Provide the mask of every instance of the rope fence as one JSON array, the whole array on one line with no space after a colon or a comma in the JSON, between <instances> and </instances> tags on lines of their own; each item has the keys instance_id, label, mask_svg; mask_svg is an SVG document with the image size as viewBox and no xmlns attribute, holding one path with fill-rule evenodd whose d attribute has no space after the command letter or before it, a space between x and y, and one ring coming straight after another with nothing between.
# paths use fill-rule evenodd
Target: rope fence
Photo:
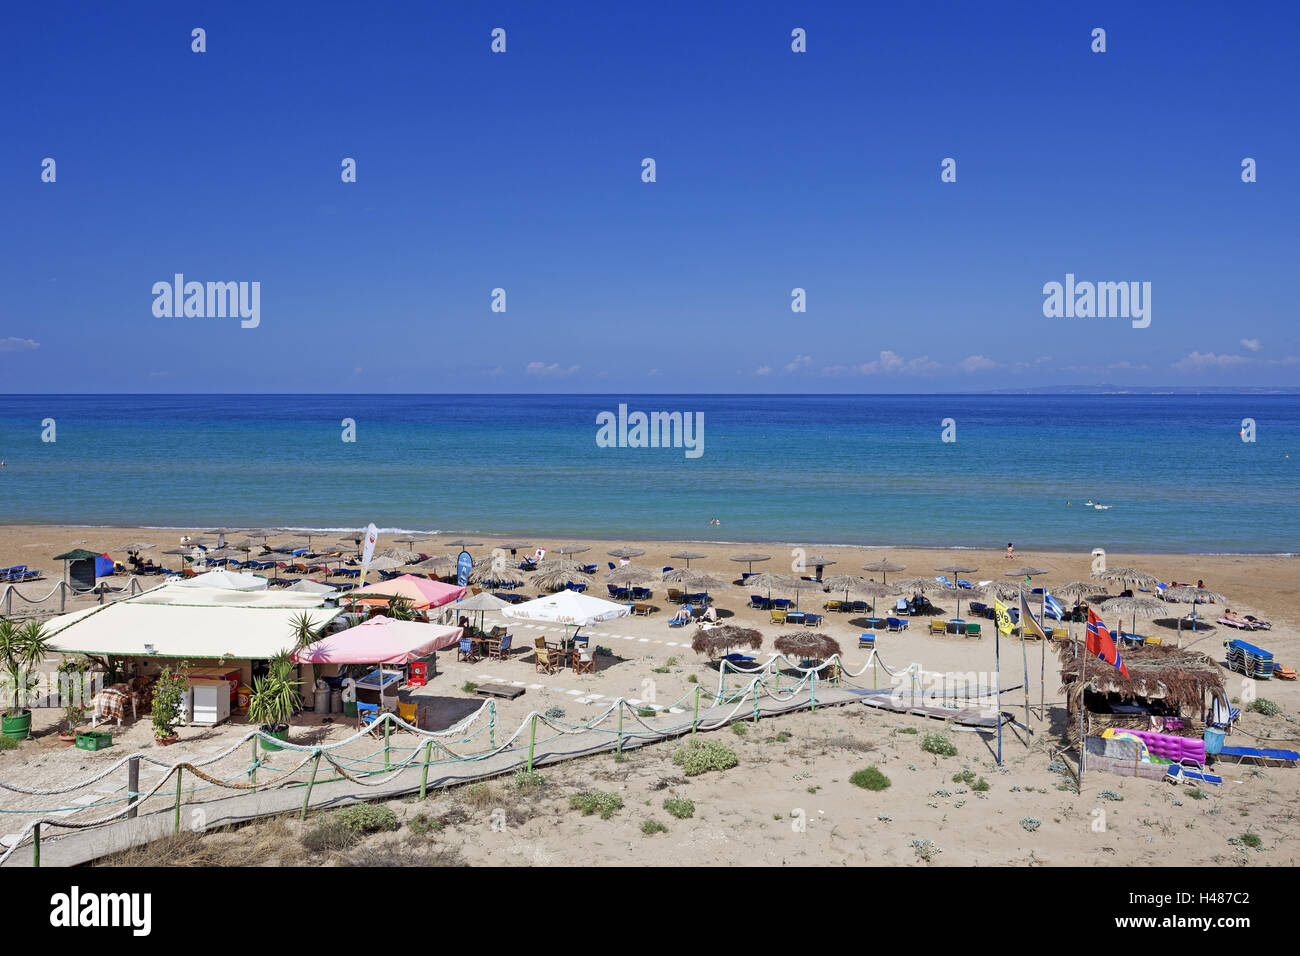
<instances>
[{"instance_id":1,"label":"rope fence","mask_svg":"<svg viewBox=\"0 0 1300 956\"><path fill-rule=\"evenodd\" d=\"M13 843L0 854L0 866L22 847L31 846L34 865L39 866L42 829L87 830L135 817L140 806L174 781L175 832L179 832L181 803L204 791L255 792L259 789L300 786L305 789L300 816L306 816L314 786L343 780L365 788L382 787L398 774L419 767L422 773L419 797L425 798L429 769L480 762L504 753L520 753L519 767L532 772L537 747L566 736L593 733L607 736L619 753L627 743L717 729L749 714L756 721L761 715L760 699L784 705L807 691L811 710L816 709L818 687L850 685L878 663L874 649L867 664L855 673L847 670L838 655L816 665L802 666L777 653L759 667L747 669L721 660L716 692L698 683L670 705L618 698L590 719L574 724L533 710L504 740L497 742L497 708L492 699L451 727L438 731L423 730L386 711L350 737L326 745L294 744L253 728L224 750L205 758L169 763L148 752L133 752L86 779L60 787L30 788L0 780L0 790L28 796L60 796L90 787L126 767L131 779L126 797L105 796L91 805L33 810L0 810L0 814L34 814ZM246 746L252 748L248 768L225 778L206 769ZM268 767L258 753L267 746L301 756L292 767ZM166 770L161 778L146 789L138 788L138 768L143 761ZM360 756L341 753L342 749L382 734L382 746ZM112 809L96 819L74 822L52 815L59 812ZM647 717L666 717L676 711L686 718L661 727L648 722ZM728 671L746 679L739 687L726 688ZM723 713L701 717L701 704L708 710L724 707ZM335 776L317 778L323 762ZM199 784L182 785L186 773Z\"/></svg>"}]
</instances>

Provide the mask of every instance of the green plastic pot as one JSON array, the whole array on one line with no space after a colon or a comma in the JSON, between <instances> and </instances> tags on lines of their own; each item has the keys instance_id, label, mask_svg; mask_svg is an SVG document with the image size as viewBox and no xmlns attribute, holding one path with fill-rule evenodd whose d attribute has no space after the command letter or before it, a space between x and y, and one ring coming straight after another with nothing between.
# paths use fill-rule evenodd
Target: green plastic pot
<instances>
[{"instance_id":1,"label":"green plastic pot","mask_svg":"<svg viewBox=\"0 0 1300 956\"><path fill-rule=\"evenodd\" d=\"M280 725L273 730L264 724L259 729L266 735L286 742L288 741L289 729L288 725ZM263 751L272 752L277 752L283 749L279 746L269 742L264 735L259 741L259 745Z\"/></svg>"},{"instance_id":2,"label":"green plastic pot","mask_svg":"<svg viewBox=\"0 0 1300 956\"><path fill-rule=\"evenodd\" d=\"M31 711L24 711L19 715L15 716L5 715L0 719L0 735L18 741L26 740L30 737Z\"/></svg>"}]
</instances>

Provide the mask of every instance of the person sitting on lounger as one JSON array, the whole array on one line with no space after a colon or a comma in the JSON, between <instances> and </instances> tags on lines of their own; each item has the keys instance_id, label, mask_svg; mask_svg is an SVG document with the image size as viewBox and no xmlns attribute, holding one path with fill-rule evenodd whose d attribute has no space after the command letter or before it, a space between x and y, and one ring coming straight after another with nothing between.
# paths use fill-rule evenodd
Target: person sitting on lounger
<instances>
[{"instance_id":1,"label":"person sitting on lounger","mask_svg":"<svg viewBox=\"0 0 1300 956\"><path fill-rule=\"evenodd\" d=\"M692 608L690 604L685 604L680 607L678 611L670 620L670 624L683 624L687 623L691 620Z\"/></svg>"},{"instance_id":2,"label":"person sitting on lounger","mask_svg":"<svg viewBox=\"0 0 1300 956\"><path fill-rule=\"evenodd\" d=\"M716 608L710 605L704 612L701 618L711 623L718 623L718 618Z\"/></svg>"}]
</instances>

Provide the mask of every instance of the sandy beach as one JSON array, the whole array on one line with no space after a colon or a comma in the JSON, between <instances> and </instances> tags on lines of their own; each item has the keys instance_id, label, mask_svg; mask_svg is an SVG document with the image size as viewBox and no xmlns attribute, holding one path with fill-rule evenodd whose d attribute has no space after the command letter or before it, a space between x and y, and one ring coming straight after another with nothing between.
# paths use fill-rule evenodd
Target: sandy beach
<instances>
[{"instance_id":1,"label":"sandy beach","mask_svg":"<svg viewBox=\"0 0 1300 956\"><path fill-rule=\"evenodd\" d=\"M440 792L420 806L396 800L399 817L440 820L435 835L417 838L407 830L375 836L355 850L433 854L438 860L523 865L869 863L918 864L1295 865L1300 768L1220 765L1225 782L1198 800L1163 782L1093 772L1081 796L1073 792L1074 757L1064 757L1064 707L1054 655L1029 641L1023 659L1018 638L1001 641L1003 686L1027 679L1031 709L1028 740L1018 728L1007 732L1001 769L989 739L920 717L890 714L852 705L765 719L739 733L726 728L708 734L735 749L740 763L730 770L684 778L670 761L676 742L656 744L622 758L601 754L546 769L544 785L520 794L506 781ZM508 661L455 662L453 653L440 654L434 689L449 702L447 722L480 702L463 687L486 680L527 682L527 694L499 705L499 726L512 729L531 711L559 707L576 722L616 696L644 700L649 680L658 701L689 696L694 683L717 684L717 670L688 647L694 628L669 628L672 606L656 585L653 614L591 627L592 642L609 650L593 675L538 675L527 653ZM1273 629L1253 638L1291 666L1300 656L1299 559L1283 556L1107 554L1109 565L1134 565L1166 580L1197 581L1228 596L1234 611L1271 620ZM1009 565L1045 568L1036 585L1087 579L1093 555L1035 552L1018 545L1014 561L999 550L807 548L836 562L824 572L880 577L861 566L885 557L907 568L894 576L933 575L937 567L957 561L980 569L964 576L976 580L1001 578ZM156 542L158 550L177 546L186 529L7 526L0 529L0 562L46 568L47 580L18 586L22 594L44 595L61 571L48 557L74 547L108 551L127 541ZM579 557L602 567L592 592L602 596L608 549L624 544L646 549L634 563L656 569L685 563L670 556L685 549L708 555L690 564L734 582L746 568L728 556L753 550L773 556L754 569L789 573L802 556L788 545L528 539L535 546L590 545ZM879 661L896 671L916 662L928 672L991 672L994 640L930 636L920 618L905 633L879 633ZM114 756L61 749L56 738L58 711L36 711L36 739L0 755L0 778L19 785L50 787ZM1245 713L1232 739L1271 738L1275 747L1300 745L1300 688L1277 680L1259 683L1259 694L1281 706L1281 716ZM749 591L734 585L713 595L722 617L762 631L764 660L783 628L748 606ZM852 615L829 614L820 629L842 643L846 668L855 672L869 660ZM569 810L569 796L594 788L620 793L624 808L606 821ZM194 752L216 749L248 728L240 717L216 729L182 728L180 748ZM306 712L292 731L322 741L342 739L352 730ZM1183 644L1222 660L1226 627L1182 632ZM151 744L148 720L113 730L118 754ZM849 784L850 774L874 765L891 780L888 789L872 793ZM921 739L941 732L956 742L957 756L941 757L920 750ZM348 863L347 854L312 855L283 845L284 862ZM689 819L672 818L661 807L666 796L692 800L698 810ZM1171 619L1145 627L1168 643L1180 637L1171 620L1187 608L1171 604ZM506 831L491 828L493 808L516 808ZM414 545L427 555L447 553L440 537ZM828 595L813 591L803 595L804 608L818 611ZM1024 720L1020 694L1007 694L1002 706ZM1228 693L1237 698L1242 678L1224 669ZM1235 843L1248 831L1262 837L1258 851ZM653 837L640 831L648 819L669 827ZM495 541L477 536L473 555L487 554ZM888 674L867 672L862 679L888 687ZM42 805L8 793L5 805ZM1103 832L1092 829L1099 807L1108 821ZM952 601L930 596L951 617ZM208 837L212 841L250 839L227 834ZM82 596L68 610L95 601ZM493 612L486 623L507 623Z\"/></svg>"}]
</instances>

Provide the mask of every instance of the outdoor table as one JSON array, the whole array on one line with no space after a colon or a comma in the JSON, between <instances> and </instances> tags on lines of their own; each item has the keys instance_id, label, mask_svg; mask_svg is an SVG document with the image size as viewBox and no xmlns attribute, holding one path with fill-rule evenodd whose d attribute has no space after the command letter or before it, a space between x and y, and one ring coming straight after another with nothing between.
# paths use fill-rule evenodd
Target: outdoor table
<instances>
[{"instance_id":1,"label":"outdoor table","mask_svg":"<svg viewBox=\"0 0 1300 956\"><path fill-rule=\"evenodd\" d=\"M395 692L397 686L403 679L402 671L383 669L377 669L354 683L357 694L357 700L364 703L376 704L382 709L385 705L383 698L386 692L390 689ZM391 694L389 700L396 700Z\"/></svg>"},{"instance_id":2,"label":"outdoor table","mask_svg":"<svg viewBox=\"0 0 1300 956\"><path fill-rule=\"evenodd\" d=\"M885 624L885 619L876 617L867 617L865 620L869 629L877 629Z\"/></svg>"}]
</instances>

